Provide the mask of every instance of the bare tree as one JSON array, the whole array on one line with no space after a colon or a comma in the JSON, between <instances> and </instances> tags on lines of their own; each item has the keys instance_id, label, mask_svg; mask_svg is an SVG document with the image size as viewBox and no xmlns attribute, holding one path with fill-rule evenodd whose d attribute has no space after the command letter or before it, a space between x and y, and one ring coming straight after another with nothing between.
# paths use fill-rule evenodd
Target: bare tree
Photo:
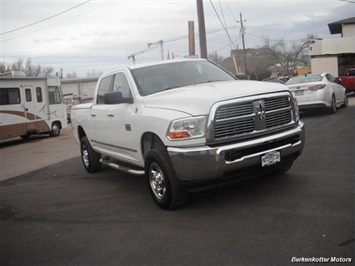
<instances>
[{"instance_id":1,"label":"bare tree","mask_svg":"<svg viewBox=\"0 0 355 266\"><path fill-rule=\"evenodd\" d=\"M53 74L54 68L50 66L43 66L39 64L38 65L34 65L33 66L32 61L29 57L26 62L26 63L23 62L25 61L21 58L14 62L10 65L3 62L0 63L0 73L3 73L11 71L21 71L25 73L27 77L44 77L53 76Z\"/></svg>"},{"instance_id":2,"label":"bare tree","mask_svg":"<svg viewBox=\"0 0 355 266\"><path fill-rule=\"evenodd\" d=\"M66 78L70 79L71 78L77 78L78 77L76 72L74 70L72 73L68 73L66 74Z\"/></svg>"},{"instance_id":3,"label":"bare tree","mask_svg":"<svg viewBox=\"0 0 355 266\"><path fill-rule=\"evenodd\" d=\"M42 69L39 75L39 76L44 77L48 77L53 76L54 68L50 66L46 66L42 67Z\"/></svg>"},{"instance_id":4,"label":"bare tree","mask_svg":"<svg viewBox=\"0 0 355 266\"><path fill-rule=\"evenodd\" d=\"M92 69L92 70L87 72L87 77L97 77L103 74L103 72L99 70Z\"/></svg>"},{"instance_id":5,"label":"bare tree","mask_svg":"<svg viewBox=\"0 0 355 266\"><path fill-rule=\"evenodd\" d=\"M19 59L15 62L13 62L11 69L13 71L22 71L23 69L23 59Z\"/></svg>"},{"instance_id":6,"label":"bare tree","mask_svg":"<svg viewBox=\"0 0 355 266\"><path fill-rule=\"evenodd\" d=\"M8 65L7 66L4 62L0 62L0 73L3 73L11 71Z\"/></svg>"},{"instance_id":7,"label":"bare tree","mask_svg":"<svg viewBox=\"0 0 355 266\"><path fill-rule=\"evenodd\" d=\"M215 53L209 53L208 55L208 59L216 63L217 64L221 65L223 61L225 58L222 56L217 54L217 52L213 52Z\"/></svg>"},{"instance_id":8,"label":"bare tree","mask_svg":"<svg viewBox=\"0 0 355 266\"><path fill-rule=\"evenodd\" d=\"M293 76L296 69L299 64L309 65L309 57L305 56L308 51L310 44L312 39L317 38L313 35L309 35L301 40L287 41L283 38L276 40L272 40L265 37L264 46L267 50L268 55L270 55L274 62L273 66L277 69L281 76Z\"/></svg>"}]
</instances>

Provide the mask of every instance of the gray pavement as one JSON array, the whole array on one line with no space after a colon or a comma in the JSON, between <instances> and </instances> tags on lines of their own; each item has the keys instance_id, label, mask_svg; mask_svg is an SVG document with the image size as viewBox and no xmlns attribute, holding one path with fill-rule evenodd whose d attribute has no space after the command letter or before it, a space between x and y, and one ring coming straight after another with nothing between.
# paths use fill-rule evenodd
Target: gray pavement
<instances>
[{"instance_id":1,"label":"gray pavement","mask_svg":"<svg viewBox=\"0 0 355 266\"><path fill-rule=\"evenodd\" d=\"M62 130L60 136L52 138L47 135L42 135L33 137L29 140L23 140L19 137L5 140L0 140L0 181L3 181L50 165L69 159L80 156L80 151L73 137L70 123L67 128Z\"/></svg>"}]
</instances>

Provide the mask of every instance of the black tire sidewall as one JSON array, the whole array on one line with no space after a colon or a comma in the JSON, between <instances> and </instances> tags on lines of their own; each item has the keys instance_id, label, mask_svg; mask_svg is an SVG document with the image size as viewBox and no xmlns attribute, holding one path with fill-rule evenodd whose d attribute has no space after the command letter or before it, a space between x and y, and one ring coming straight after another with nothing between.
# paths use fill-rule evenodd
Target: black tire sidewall
<instances>
[{"instance_id":1,"label":"black tire sidewall","mask_svg":"<svg viewBox=\"0 0 355 266\"><path fill-rule=\"evenodd\" d=\"M337 110L336 104L336 100L335 95L332 95L332 101L331 99L332 103L331 101L331 107L329 107L329 113L331 114L335 114Z\"/></svg>"},{"instance_id":2,"label":"black tire sidewall","mask_svg":"<svg viewBox=\"0 0 355 266\"><path fill-rule=\"evenodd\" d=\"M82 162L85 168L88 172L93 173L98 171L101 169L101 165L100 160L99 162L101 156L93 150L87 138L88 137L82 137L80 143L81 156ZM89 166L88 164L88 166L85 164L83 156L84 147L84 145L86 149L88 153Z\"/></svg>"},{"instance_id":3,"label":"black tire sidewall","mask_svg":"<svg viewBox=\"0 0 355 266\"><path fill-rule=\"evenodd\" d=\"M150 193L157 205L163 209L173 209L181 206L185 204L188 199L188 195L184 188L182 188L172 165L169 157L165 149L161 148L157 148L149 151L145 158L145 168L147 184L149 189ZM162 199L157 198L154 193L151 186L149 178L149 172L150 166L154 161L160 168L164 176L164 180L166 185L166 196Z\"/></svg>"},{"instance_id":4,"label":"black tire sidewall","mask_svg":"<svg viewBox=\"0 0 355 266\"><path fill-rule=\"evenodd\" d=\"M170 205L171 201L171 186L170 179L168 173L167 166L163 161L161 157L161 151L153 150L152 150L147 153L146 158L146 174L147 182L150 193L154 200L158 205L159 206L164 209L168 209ZM150 167L153 162L155 162L160 168L164 176L164 180L166 184L166 194L164 198L162 199L157 198L154 193L151 186L149 178L149 171Z\"/></svg>"},{"instance_id":5,"label":"black tire sidewall","mask_svg":"<svg viewBox=\"0 0 355 266\"><path fill-rule=\"evenodd\" d=\"M56 137L60 135L61 130L60 126L56 121L52 126L52 131L51 129L50 136L52 137ZM57 133L54 129L56 127L58 127Z\"/></svg>"}]
</instances>

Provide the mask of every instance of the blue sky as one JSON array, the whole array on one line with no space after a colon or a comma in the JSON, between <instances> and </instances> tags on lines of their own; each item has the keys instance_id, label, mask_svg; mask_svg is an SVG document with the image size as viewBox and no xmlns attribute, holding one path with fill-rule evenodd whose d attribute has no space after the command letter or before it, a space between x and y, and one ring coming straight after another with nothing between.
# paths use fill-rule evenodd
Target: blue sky
<instances>
[{"instance_id":1,"label":"blue sky","mask_svg":"<svg viewBox=\"0 0 355 266\"><path fill-rule=\"evenodd\" d=\"M63 68L64 74L76 71L79 76L85 77L87 72L93 69L105 72L122 65L132 64L132 60L126 59L130 54L147 48L147 43L187 35L188 21L194 21L196 33L198 28L196 0L139 1L103 0L80 1L66 0L59 1L45 0L0 0L0 61L10 63L20 58L31 58L33 63L54 67L56 72ZM219 31L207 34L207 45L208 53L215 52L225 57L229 56L231 47L242 46L239 32L240 26L240 13L242 13L246 31L245 40L247 48L256 48L262 46L264 38L294 40L303 38L308 34L314 34L322 38L340 38L329 34L328 23L352 17L355 13L355 4L339 0L317 1L267 1L263 0L255 1L216 1L203 0L207 33L219 28ZM164 55L174 53L178 58L188 54L187 38L164 43ZM136 63L160 60L160 49L156 48L136 56ZM223 28L222 23L229 28L228 33L235 44L231 44L227 35ZM199 42L196 38L196 53L199 54Z\"/></svg>"}]
</instances>

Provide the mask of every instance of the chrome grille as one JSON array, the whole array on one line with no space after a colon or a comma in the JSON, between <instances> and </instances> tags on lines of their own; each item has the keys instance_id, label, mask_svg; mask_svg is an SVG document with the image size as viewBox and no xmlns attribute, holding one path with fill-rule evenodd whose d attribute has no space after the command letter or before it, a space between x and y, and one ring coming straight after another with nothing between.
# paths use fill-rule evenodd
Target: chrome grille
<instances>
[{"instance_id":1,"label":"chrome grille","mask_svg":"<svg viewBox=\"0 0 355 266\"><path fill-rule=\"evenodd\" d=\"M253 113L253 107L252 103L245 103L247 104L235 105L231 105L221 106L218 110L216 117L216 120L220 120L230 118L241 116Z\"/></svg>"},{"instance_id":2,"label":"chrome grille","mask_svg":"<svg viewBox=\"0 0 355 266\"><path fill-rule=\"evenodd\" d=\"M240 100L230 101L226 104L219 104L215 111L214 120L214 126L212 130L212 142L228 141L233 139L253 137L254 135L267 134L276 130L281 130L290 126L294 122L292 113L291 98L287 93L282 93L281 95L275 94L259 97L251 97L246 100Z\"/></svg>"},{"instance_id":3,"label":"chrome grille","mask_svg":"<svg viewBox=\"0 0 355 266\"><path fill-rule=\"evenodd\" d=\"M287 110L279 113L272 113L266 114L266 128L270 128L284 125L290 123L292 120L291 110Z\"/></svg>"},{"instance_id":4,"label":"chrome grille","mask_svg":"<svg viewBox=\"0 0 355 266\"><path fill-rule=\"evenodd\" d=\"M290 105L288 97L280 97L282 98L277 98L265 99L265 109L269 111L284 108L289 107Z\"/></svg>"},{"instance_id":5,"label":"chrome grille","mask_svg":"<svg viewBox=\"0 0 355 266\"><path fill-rule=\"evenodd\" d=\"M215 128L215 137L216 139L228 137L232 137L236 135L248 133L253 132L254 128L254 120L252 119L247 119L249 120L233 121L221 122L217 122Z\"/></svg>"}]
</instances>

